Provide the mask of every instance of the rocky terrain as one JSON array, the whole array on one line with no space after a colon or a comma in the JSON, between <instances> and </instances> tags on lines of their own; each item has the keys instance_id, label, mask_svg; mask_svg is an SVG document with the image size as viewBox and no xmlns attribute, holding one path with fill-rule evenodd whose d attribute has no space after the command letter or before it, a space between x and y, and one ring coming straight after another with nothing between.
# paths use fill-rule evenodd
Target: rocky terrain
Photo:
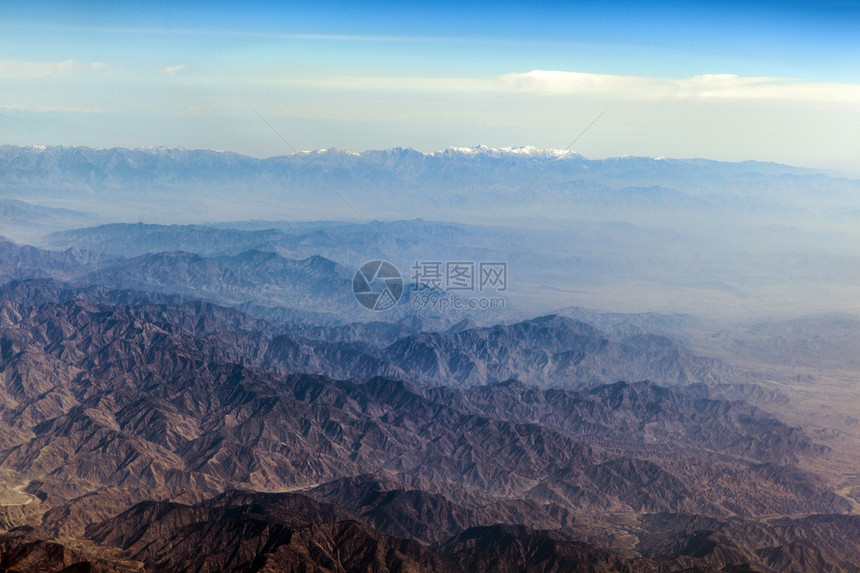
<instances>
[{"instance_id":1,"label":"rocky terrain","mask_svg":"<svg viewBox=\"0 0 860 573\"><path fill-rule=\"evenodd\" d=\"M3 566L23 571L123 567L159 570L358 570L632 571L743 568L765 571L803 571L812 562L841 571L856 559L850 501L808 468L832 453L801 430L709 383L732 370L659 335L608 333L578 320L551 315L509 325L393 335L401 326L296 327L263 321L232 309L170 295L30 279L3 286L0 315L0 469L22 497L3 507ZM663 382L610 380L644 373Z\"/></svg>"}]
</instances>

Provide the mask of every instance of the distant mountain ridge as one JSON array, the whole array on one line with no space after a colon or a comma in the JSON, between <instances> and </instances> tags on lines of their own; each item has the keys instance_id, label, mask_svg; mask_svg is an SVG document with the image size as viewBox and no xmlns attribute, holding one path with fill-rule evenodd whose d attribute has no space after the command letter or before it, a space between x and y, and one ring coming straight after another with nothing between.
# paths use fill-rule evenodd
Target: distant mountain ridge
<instances>
[{"instance_id":1,"label":"distant mountain ridge","mask_svg":"<svg viewBox=\"0 0 860 573\"><path fill-rule=\"evenodd\" d=\"M574 153L528 148L456 148L430 153L398 148L357 153L327 150L261 159L210 150L145 149L23 148L0 147L0 200L31 210L48 205L33 215L46 223L31 230L11 226L5 235L58 249L73 246L127 257L181 249L207 256L235 255L250 249L275 252L294 260L320 254L353 270L369 260L389 260L405 273L415 261L505 261L519 273L510 290L531 315L571 305L601 309L681 311L712 309L715 314L782 313L799 306L835 311L857 308L853 288L860 280L858 225L860 210L860 180L770 163L629 157L590 160ZM79 211L100 221L183 225L175 228L100 227L39 240L35 230L81 228L81 218L60 209Z\"/></svg>"},{"instance_id":2,"label":"distant mountain ridge","mask_svg":"<svg viewBox=\"0 0 860 573\"><path fill-rule=\"evenodd\" d=\"M364 158L381 163L397 158L430 158L485 157L493 159L560 159L576 162L588 162L614 164L637 161L655 162L659 165L678 164L700 165L721 163L734 166L736 170L752 171L769 169L775 172L814 173L818 170L759 161L723 162L699 158L687 159L654 158L641 156L624 156L597 160L589 159L573 151L529 146L514 146L495 148L484 145L477 145L473 147L449 147L442 150L427 152L401 147L357 152L334 148L329 148L297 152L291 155L274 156L261 159L223 150L161 147L117 148L94 148L82 146L26 146L0 145L0 156L16 161L23 166L41 162L45 165L66 157L76 157L82 161L110 161L116 169L134 169L149 166L156 161L178 163L184 160L193 160L209 166L235 164L245 160L253 162L282 161L299 158L321 157Z\"/></svg>"},{"instance_id":3,"label":"distant mountain ridge","mask_svg":"<svg viewBox=\"0 0 860 573\"><path fill-rule=\"evenodd\" d=\"M457 212L491 220L497 210L487 214L487 208L501 200L519 205L519 214L535 216L549 208L567 204L571 214L603 217L622 208L626 217L688 214L702 217L709 208L729 209L738 215L751 210L762 215L777 209L796 213L799 188L819 193L824 189L851 187L852 183L831 178L811 170L760 162L727 163L700 159L654 159L637 156L590 160L574 153L528 148L452 148L431 154L402 148L354 153L330 149L262 159L209 150L61 147L35 148L0 146L0 198L65 200L87 197L87 205L114 220L142 219L180 221L270 217L320 219L322 213L338 213L337 218L355 218L355 214L338 195L377 218L408 218L445 213L448 220ZM529 187L529 198L520 194Z\"/></svg>"}]
</instances>

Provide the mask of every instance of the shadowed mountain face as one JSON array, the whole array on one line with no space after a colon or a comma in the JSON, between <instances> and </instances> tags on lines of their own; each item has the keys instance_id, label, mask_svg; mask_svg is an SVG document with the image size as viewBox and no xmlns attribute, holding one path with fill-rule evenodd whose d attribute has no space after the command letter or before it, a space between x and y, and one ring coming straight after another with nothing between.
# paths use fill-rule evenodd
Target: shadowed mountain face
<instances>
[{"instance_id":1,"label":"shadowed mountain face","mask_svg":"<svg viewBox=\"0 0 860 573\"><path fill-rule=\"evenodd\" d=\"M566 385L604 383L620 380L649 379L672 384L719 381L726 371L718 362L696 356L668 338L644 334L611 339L603 332L587 324L557 316L547 316L511 325L467 330L455 333L424 333L402 339L385 349L385 355L407 372L416 372L415 379L444 381L448 385L477 385L518 377L540 385Z\"/></svg>"},{"instance_id":2,"label":"shadowed mountain face","mask_svg":"<svg viewBox=\"0 0 860 573\"><path fill-rule=\"evenodd\" d=\"M322 312L355 306L350 287L352 276L346 269L327 259L317 256L302 260L290 260L271 252L247 251L238 255L218 258L208 258L185 252L161 253L124 260L82 277L84 283L180 294L198 298L222 301L232 305L281 302L283 306L298 305L297 300Z\"/></svg>"},{"instance_id":3,"label":"shadowed mountain face","mask_svg":"<svg viewBox=\"0 0 860 573\"><path fill-rule=\"evenodd\" d=\"M139 503L116 517L87 527L86 537L101 544L122 549L122 554L151 568L166 571L273 571L310 569L332 571L440 571L444 572L487 571L557 572L758 571L802 572L852 570L857 555L856 518L847 516L821 516L798 520L782 519L769 528L750 521L721 522L687 515L649 514L640 519L642 550L651 557L624 557L584 542L571 540L559 532L509 525L474 526L430 546L385 534L360 523L354 516L299 494L265 494L234 491L195 505L149 502ZM650 545L670 531L680 537L667 545ZM799 541L798 531L811 537Z\"/></svg>"},{"instance_id":4,"label":"shadowed mountain face","mask_svg":"<svg viewBox=\"0 0 860 573\"><path fill-rule=\"evenodd\" d=\"M90 269L96 268L101 264L111 259L107 257L71 248L64 251L48 251L25 245L20 245L0 237L0 279L4 284L11 280L17 280L37 278L51 278L61 280L67 280L78 276Z\"/></svg>"},{"instance_id":5,"label":"shadowed mountain face","mask_svg":"<svg viewBox=\"0 0 860 573\"><path fill-rule=\"evenodd\" d=\"M268 307L280 307L283 313L302 312L324 317L333 313L355 314L358 309L351 290L352 273L332 261L316 255L302 260L287 259L275 253L252 250L237 255L213 258L185 252L165 252L132 258L112 257L74 249L62 251L47 251L2 240L0 244L0 277L2 281L43 278L73 281L77 284L122 289L131 289L216 301L227 305L257 308L260 314L265 314Z\"/></svg>"},{"instance_id":6,"label":"shadowed mountain face","mask_svg":"<svg viewBox=\"0 0 860 573\"><path fill-rule=\"evenodd\" d=\"M592 401L581 409L595 418L573 427L534 424L541 415L499 414L503 407L454 393L430 394L404 383L374 377L363 385L304 375L283 375L267 370L266 351L255 350L253 336L242 331L226 332L198 321L189 332L174 322L183 312L174 309L128 310L76 301L9 310L13 324L3 330L7 406L17 422L8 432L33 432L33 438L1 454L10 470L38 466L70 488L105 482L119 486L184 488L192 487L187 475L170 469L202 471L201 485L212 479L222 484L246 482L256 487L293 487L334 478L348 466L357 474L389 468L421 475L437 474L481 489L526 491L526 484L546 472L559 472L565 468L549 466L543 448L553 449L553 464L574 460L594 466L593 475L577 473L575 480L610 479L618 468L576 438L585 427L613 426L609 412L593 412L596 402L610 406L632 402L633 423L648 425L667 391L648 383L626 396L570 393L561 398L573 402ZM702 388L668 398L674 407L665 409L669 424L688 422L691 431L701 423L693 413L710 408L726 419L726 409L739 409L738 419L768 426L767 416L738 403L707 404L707 392ZM450 452L458 448L477 449L479 457L506 452L524 474L501 476L493 464L480 464L470 471ZM774 423L772 442L788 443L787 456L814 448L790 428ZM728 445L746 454L741 438L749 427L740 425L737 438L711 444L706 430L697 430L706 440L692 444L726 453ZM123 462L113 468L97 462L102 447ZM235 365L231 359L244 355L260 363L262 370ZM519 458L518 448L505 443L512 439L527 451L534 450L532 462ZM508 393L516 387L525 395L529 387L506 385L489 387L491 392ZM659 468L645 462L635 470L659 476ZM553 418L552 399L542 409L547 418ZM165 316L175 317L173 325L157 322ZM462 442L471 431L483 438ZM99 438L95 453L87 443L95 437ZM317 430L302 420L319 420ZM594 491L603 504L615 503ZM237 464L236 455L248 457L246 463ZM48 372L38 372L33 365L41 364ZM273 362L278 371L285 368L283 362ZM317 349L309 345L309 361ZM510 394L509 402L523 399Z\"/></svg>"},{"instance_id":7,"label":"shadowed mountain face","mask_svg":"<svg viewBox=\"0 0 860 573\"><path fill-rule=\"evenodd\" d=\"M587 323L553 315L501 326L393 336L410 326L293 327L256 320L235 310L161 294L73 286L48 280L10 282L0 292L0 470L20 498L15 513L0 506L2 524L31 526L0 538L9 566L28 571L24 557L55 571L78 562L142 563L148 570L280 570L305 567L332 570L500 571L647 570L658 567L734 567L748 562L766 571L820 557L806 543L828 544L836 553L820 562L842 564L854 558L837 525L852 505L809 468L831 455L800 429L701 383L731 372L717 362L698 357L666 337L620 331L610 335ZM673 386L605 379L640 372L662 373ZM60 539L48 558L38 543L50 536ZM815 516L773 521L773 516ZM251 492L301 491L301 495Z\"/></svg>"},{"instance_id":8,"label":"shadowed mountain face","mask_svg":"<svg viewBox=\"0 0 860 573\"><path fill-rule=\"evenodd\" d=\"M161 302L144 306L104 309L148 321L169 332L203 334L225 362L245 364L280 374L303 372L333 377L365 380L374 376L396 377L423 386L442 384L454 387L472 387L518 378L537 386L578 387L617 381L649 379L667 385L740 381L745 374L737 373L719 361L698 356L669 338L642 333L615 336L580 321L551 315L513 324L484 328L470 328L464 323L442 332L411 333L427 326L424 321L412 319L393 323L350 324L338 327L276 326L211 304L186 302L175 296L152 296L139 292L92 287L81 289L43 281L11 282L3 291L11 321L31 326L54 317L48 309L29 306L28 302L54 302L68 306L81 297L98 304ZM172 306L163 306L164 301L176 301ZM225 320L229 328L220 333ZM97 321L91 328L101 328Z\"/></svg>"},{"instance_id":9,"label":"shadowed mountain face","mask_svg":"<svg viewBox=\"0 0 860 573\"><path fill-rule=\"evenodd\" d=\"M137 505L117 517L89 527L86 536L101 543L117 547L150 567L165 571L277 571L292 570L357 571L401 571L459 573L469 571L615 571L632 567L645 571L657 571L646 559L625 559L584 543L572 542L550 532L532 531L522 527L492 527L471 529L439 546L430 548L416 542L379 533L326 504L319 504L301 495L232 492L193 506L150 502ZM212 548L201 554L200 546Z\"/></svg>"}]
</instances>

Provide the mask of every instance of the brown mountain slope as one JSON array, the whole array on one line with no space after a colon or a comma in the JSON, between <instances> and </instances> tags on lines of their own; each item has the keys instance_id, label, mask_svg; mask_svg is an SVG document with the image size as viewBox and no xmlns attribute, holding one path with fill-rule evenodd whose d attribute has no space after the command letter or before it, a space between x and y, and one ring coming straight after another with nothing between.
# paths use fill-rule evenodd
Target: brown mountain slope
<instances>
[{"instance_id":1,"label":"brown mountain slope","mask_svg":"<svg viewBox=\"0 0 860 573\"><path fill-rule=\"evenodd\" d=\"M665 387L649 382L619 382L577 390L539 387L512 381L465 389L425 388L385 376L340 380L306 372L327 364L378 365L381 355L362 343L323 344L205 303L107 304L62 296L54 287L19 283L3 302L0 347L0 466L31 503L33 514L5 511L7 530L26 518L39 527L15 547L54 537L66 548L86 530L94 541L123 549L126 558L144 561L151 567L258 568L282 566L412 568L516 567L515 563L543 563L548 570L562 570L585 553L595 567L629 566L639 556L680 567L787 567L819 559L807 546L828 547L827 559L841 566L855 559L850 535L808 515L845 513L851 506L817 475L797 469L797 460L812 462L829 454L803 432L744 402L718 398L706 386ZM235 493L208 502L203 499L237 489L276 493L299 489L320 503L334 503L335 512L297 522L277 498ZM518 327L564 345L566 322L548 319ZM695 516L695 523L659 527L652 538L638 517L654 514ZM469 530L474 536L438 551L420 543L444 544ZM529 526L531 532L493 529L497 524ZM770 521L773 515L796 516L789 524ZM342 542L354 549L349 554L334 551ZM469 542L477 549L466 554L459 543ZM207 545L196 524L216 542ZM602 554L581 543L600 543ZM271 358L277 340L279 359Z\"/></svg>"},{"instance_id":2,"label":"brown mountain slope","mask_svg":"<svg viewBox=\"0 0 860 573\"><path fill-rule=\"evenodd\" d=\"M100 543L120 548L125 556L144 562L148 570L217 572L240 571L312 571L347 572L351 571L463 573L467 571L558 571L656 571L654 565L643 559L628 560L586 544L566 540L550 532L533 531L522 527L490 527L471 529L433 549L412 541L383 534L353 520L333 507L296 494L257 494L246 492L231 492L193 506L165 503L141 503L114 518L88 528L86 536Z\"/></svg>"}]
</instances>

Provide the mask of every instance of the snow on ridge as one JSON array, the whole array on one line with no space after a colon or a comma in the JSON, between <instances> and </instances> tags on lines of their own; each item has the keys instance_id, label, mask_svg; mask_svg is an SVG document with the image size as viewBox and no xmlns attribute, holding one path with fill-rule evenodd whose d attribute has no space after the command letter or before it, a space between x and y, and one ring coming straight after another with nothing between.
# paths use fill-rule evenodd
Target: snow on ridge
<instances>
[{"instance_id":1,"label":"snow on ridge","mask_svg":"<svg viewBox=\"0 0 860 573\"><path fill-rule=\"evenodd\" d=\"M427 152L409 148L394 148L371 150L356 152L336 147L302 150L290 154L270 157L332 157L340 156L358 158L372 156L381 152L391 154L415 154L430 158L455 158L484 157L498 159L509 157L543 159L579 158L586 159L582 155L572 150L544 148L529 145L521 146L492 147L483 144L472 147L463 147L451 146L441 150ZM56 146L30 145L19 149L27 149L37 152L51 150L78 149L90 149L96 151L129 151L160 155L204 153L210 153L228 156L242 156L242 154L221 149L189 149L184 147L158 146L151 145L132 148L115 147L111 148L92 148L84 146ZM636 156L623 155L615 159L631 159ZM657 161L669 161L666 157L650 158ZM0 144L0 148L14 148L18 146Z\"/></svg>"},{"instance_id":2,"label":"snow on ridge","mask_svg":"<svg viewBox=\"0 0 860 573\"><path fill-rule=\"evenodd\" d=\"M582 157L575 152L567 150L538 148L534 146L512 146L495 148L484 145L479 145L472 147L457 147L453 146L437 151L425 152L411 148L395 148L372 150L367 150L360 152L355 152L334 147L329 148L302 150L292 155L315 156L331 155L341 154L346 156L359 157L371 154L383 153L392 154L401 154L412 153L427 157L481 156L497 158L508 156L547 158L572 157Z\"/></svg>"},{"instance_id":3,"label":"snow on ridge","mask_svg":"<svg viewBox=\"0 0 860 573\"><path fill-rule=\"evenodd\" d=\"M534 147L536 146L512 146L496 148L483 145L479 145L472 147L461 147L451 146L443 150L425 152L410 148L395 148L372 150L366 150L358 153L334 147L320 149L299 151L294 155L310 155L341 154L351 156L360 156L382 152L387 153L413 153L429 157L476 156L480 155L494 157L514 156L547 158L570 157L582 157L578 153L568 150Z\"/></svg>"},{"instance_id":4,"label":"snow on ridge","mask_svg":"<svg viewBox=\"0 0 860 573\"><path fill-rule=\"evenodd\" d=\"M133 151L140 151L152 153L162 153L162 154L176 151L177 152L184 152L188 151L186 148L182 147L156 146L141 146L134 149ZM103 149L107 151L107 148Z\"/></svg>"},{"instance_id":5,"label":"snow on ridge","mask_svg":"<svg viewBox=\"0 0 860 573\"><path fill-rule=\"evenodd\" d=\"M350 156L359 156L362 154L342 149L335 147L327 148L309 150L301 150L293 155L322 155L330 153L339 153Z\"/></svg>"},{"instance_id":6,"label":"snow on ridge","mask_svg":"<svg viewBox=\"0 0 860 573\"><path fill-rule=\"evenodd\" d=\"M484 155L494 157L501 157L506 155L510 155L532 157L551 157L580 156L575 151L545 148L540 148L533 146L512 146L497 148L490 147L485 145L479 145L474 147L449 147L445 150L424 154L430 156L449 156L458 154L463 155Z\"/></svg>"}]
</instances>

